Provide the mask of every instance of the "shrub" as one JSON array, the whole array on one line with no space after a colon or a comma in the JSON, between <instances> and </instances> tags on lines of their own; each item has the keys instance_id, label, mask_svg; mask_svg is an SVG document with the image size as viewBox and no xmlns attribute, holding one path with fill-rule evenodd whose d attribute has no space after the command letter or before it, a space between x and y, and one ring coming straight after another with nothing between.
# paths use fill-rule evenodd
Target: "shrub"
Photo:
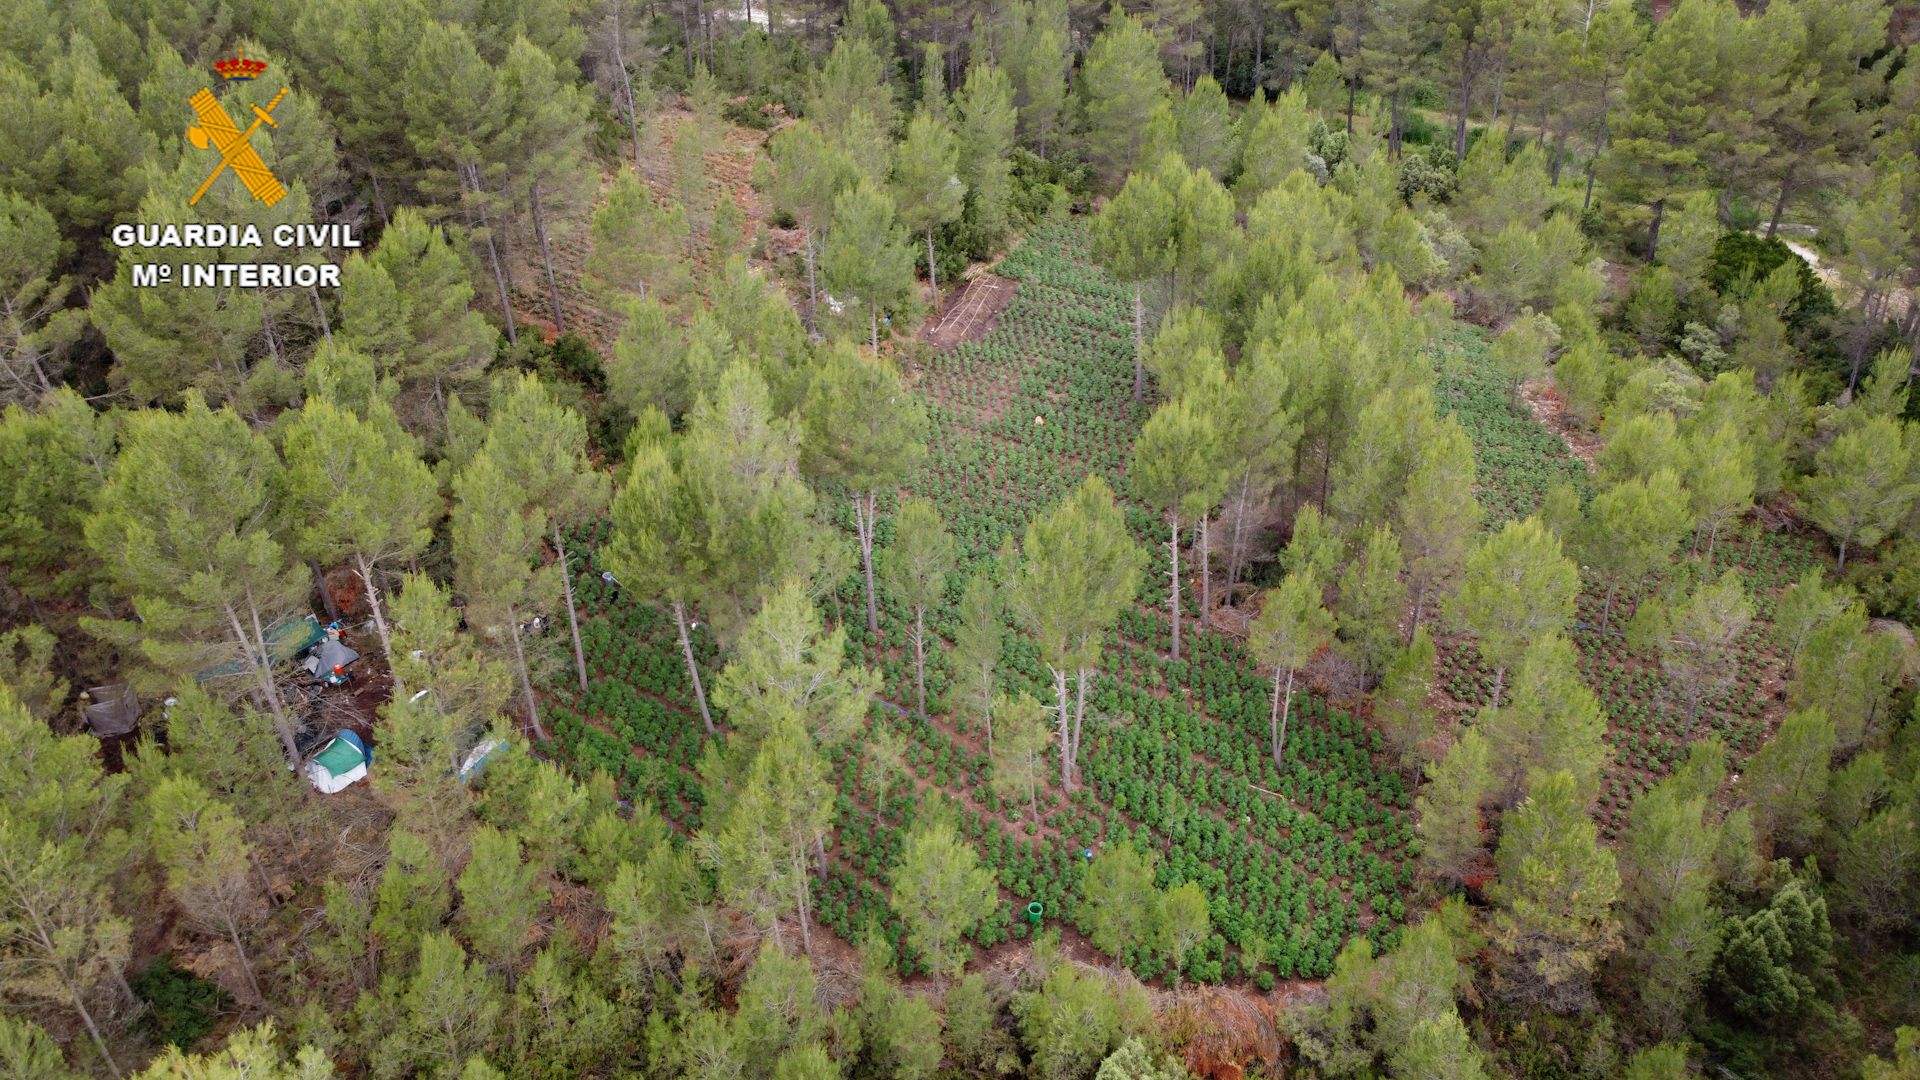
<instances>
[{"instance_id":1,"label":"shrub","mask_svg":"<svg viewBox=\"0 0 1920 1080\"><path fill-rule=\"evenodd\" d=\"M189 1049L215 1027L218 1014L231 1003L227 994L216 984L178 967L169 956L161 956L130 981L134 991L149 1007L142 1022L158 1042Z\"/></svg>"}]
</instances>

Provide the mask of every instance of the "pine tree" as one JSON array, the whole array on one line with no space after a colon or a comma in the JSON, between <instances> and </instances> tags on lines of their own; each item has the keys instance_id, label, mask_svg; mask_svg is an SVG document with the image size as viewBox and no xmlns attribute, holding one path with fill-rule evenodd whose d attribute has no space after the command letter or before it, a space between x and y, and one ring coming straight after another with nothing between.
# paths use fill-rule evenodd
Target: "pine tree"
<instances>
[{"instance_id":1,"label":"pine tree","mask_svg":"<svg viewBox=\"0 0 1920 1080\"><path fill-rule=\"evenodd\" d=\"M1462 571L1481 518L1481 509L1472 492L1475 474L1473 446L1465 431L1449 417L1431 426L1406 481L1396 512L1397 530L1406 556L1413 594L1410 636L1419 632L1430 592L1437 590L1445 598Z\"/></svg>"},{"instance_id":2,"label":"pine tree","mask_svg":"<svg viewBox=\"0 0 1920 1080\"><path fill-rule=\"evenodd\" d=\"M1689 0L1658 23L1637 62L1627 68L1624 83L1624 110L1608 123L1609 151L1600 164L1609 184L1625 199L1648 206L1652 216L1646 253L1649 262L1658 256L1661 219L1669 198L1698 187L1706 164L1704 141L1710 137L1716 80L1725 76L1718 67L1721 45L1740 18L1730 5L1711 0Z\"/></svg>"},{"instance_id":3,"label":"pine tree","mask_svg":"<svg viewBox=\"0 0 1920 1080\"><path fill-rule=\"evenodd\" d=\"M106 482L114 450L115 417L97 412L71 389L62 386L34 412L12 404L0 413L0 570L11 587L32 598L50 598L73 593L86 583L92 561L77 550L72 538L80 536Z\"/></svg>"},{"instance_id":4,"label":"pine tree","mask_svg":"<svg viewBox=\"0 0 1920 1080\"><path fill-rule=\"evenodd\" d=\"M1442 758L1426 766L1427 785L1415 802L1422 863L1435 876L1462 882L1467 881L1481 858L1484 843L1480 804L1493 793L1492 751L1479 729L1466 729Z\"/></svg>"},{"instance_id":5,"label":"pine tree","mask_svg":"<svg viewBox=\"0 0 1920 1080\"><path fill-rule=\"evenodd\" d=\"M1224 492L1228 477L1220 436L1206 413L1183 398L1162 406L1150 418L1135 443L1133 463L1127 474L1137 495L1166 513L1169 530L1170 585L1169 610L1172 632L1170 656L1177 661L1180 657L1181 579L1179 554L1181 521L1208 517Z\"/></svg>"},{"instance_id":6,"label":"pine tree","mask_svg":"<svg viewBox=\"0 0 1920 1080\"><path fill-rule=\"evenodd\" d=\"M1796 677L1789 686L1788 701L1796 708L1820 708L1835 722L1840 750L1851 750L1878 729L1880 722L1890 715L1892 700L1904 670L1906 651L1896 637L1871 627L1864 606L1854 602L1832 616L1809 635Z\"/></svg>"},{"instance_id":7,"label":"pine tree","mask_svg":"<svg viewBox=\"0 0 1920 1080\"><path fill-rule=\"evenodd\" d=\"M1622 587L1633 588L1669 560L1678 541L1690 523L1686 493L1674 471L1661 469L1645 480L1636 477L1622 480L1595 496L1573 538L1583 562L1601 578L1606 587L1600 633L1609 631L1612 603Z\"/></svg>"},{"instance_id":8,"label":"pine tree","mask_svg":"<svg viewBox=\"0 0 1920 1080\"><path fill-rule=\"evenodd\" d=\"M798 722L821 747L836 747L857 733L880 689L879 677L868 668L847 663L846 632L842 625L826 631L814 604L797 581L789 581L771 592L738 640L734 657L715 682L714 701L725 709L736 731L755 744L770 737L782 723Z\"/></svg>"},{"instance_id":9,"label":"pine tree","mask_svg":"<svg viewBox=\"0 0 1920 1080\"><path fill-rule=\"evenodd\" d=\"M1103 267L1117 279L1132 284L1135 349L1134 401L1142 400L1145 386L1144 307L1142 288L1145 282L1172 269L1176 255L1174 230L1177 213L1174 195L1163 186L1157 173L1131 173L1123 186L1094 220L1092 228L1095 256Z\"/></svg>"},{"instance_id":10,"label":"pine tree","mask_svg":"<svg viewBox=\"0 0 1920 1080\"><path fill-rule=\"evenodd\" d=\"M939 982L963 968L968 951L961 937L994 912L998 904L997 885L991 870L982 867L972 846L959 838L943 822L919 825L907 834L900 861L893 869L890 905L907 924L909 944L923 957Z\"/></svg>"},{"instance_id":11,"label":"pine tree","mask_svg":"<svg viewBox=\"0 0 1920 1080\"><path fill-rule=\"evenodd\" d=\"M590 289L609 299L629 293L642 299L655 298L671 301L680 297L689 285L688 263L685 255L689 228L684 209L676 205L660 206L636 173L623 171L608 190L604 201L593 213L589 227L591 246L585 265L585 279Z\"/></svg>"},{"instance_id":12,"label":"pine tree","mask_svg":"<svg viewBox=\"0 0 1920 1080\"><path fill-rule=\"evenodd\" d=\"M1562 1011L1582 1006L1590 999L1592 976L1599 962L1619 945L1619 928L1611 911L1620 886L1613 853L1597 844L1597 827L1587 815L1573 775L1564 771L1540 775L1525 801L1505 820L1496 856L1498 880L1489 890L1496 907L1492 923L1492 943L1505 958L1500 981L1509 992Z\"/></svg>"},{"instance_id":13,"label":"pine tree","mask_svg":"<svg viewBox=\"0 0 1920 1080\"><path fill-rule=\"evenodd\" d=\"M1731 684L1735 673L1726 662L1731 648L1752 622L1754 607L1736 572L1730 569L1717 580L1696 586L1680 601L1668 604L1653 599L1641 605L1630 628L1629 638L1648 641L1657 649L1663 671L1679 690L1687 706L1681 737L1689 735L1702 701L1717 697Z\"/></svg>"},{"instance_id":14,"label":"pine tree","mask_svg":"<svg viewBox=\"0 0 1920 1080\"><path fill-rule=\"evenodd\" d=\"M1077 81L1085 123L1086 153L1102 185L1111 190L1136 164L1136 155L1151 112L1165 92L1165 78L1152 34L1134 17L1114 8L1109 15L1102 30L1089 47Z\"/></svg>"},{"instance_id":15,"label":"pine tree","mask_svg":"<svg viewBox=\"0 0 1920 1080\"><path fill-rule=\"evenodd\" d=\"M403 576L398 595L392 598L394 674L398 682L432 690L436 708L449 719L453 733L463 739L473 736L501 714L512 691L512 675L509 669L492 658L475 637L460 633L461 613L454 608L450 592L421 573Z\"/></svg>"},{"instance_id":16,"label":"pine tree","mask_svg":"<svg viewBox=\"0 0 1920 1080\"><path fill-rule=\"evenodd\" d=\"M925 238L929 285L935 311L940 308L934 230L961 217L967 188L958 174L959 144L949 123L924 109L914 116L894 153L893 184L901 224L909 230L922 233Z\"/></svg>"},{"instance_id":17,"label":"pine tree","mask_svg":"<svg viewBox=\"0 0 1920 1080\"><path fill-rule=\"evenodd\" d=\"M826 769L808 733L793 718L779 724L756 749L726 807L694 841L701 859L716 869L719 893L730 905L748 915L759 929L771 930L779 943L779 915L791 907L798 915L803 949L811 952L811 875L806 862L820 849L830 821L833 799Z\"/></svg>"},{"instance_id":18,"label":"pine tree","mask_svg":"<svg viewBox=\"0 0 1920 1080\"><path fill-rule=\"evenodd\" d=\"M143 739L138 752L139 764L129 763L129 773L141 778L137 785L150 789L169 773L192 779L253 826L277 820L286 800L294 796L293 784L271 743L253 736L263 726L260 717L249 709L234 710L217 700L200 685L188 681L176 690L166 712L168 753L163 756L151 742ZM153 773L143 775L150 764Z\"/></svg>"},{"instance_id":19,"label":"pine tree","mask_svg":"<svg viewBox=\"0 0 1920 1080\"><path fill-rule=\"evenodd\" d=\"M379 422L361 419L324 398L313 398L301 409L284 442L286 491L297 526L296 547L306 558L327 562L350 557L358 574L390 669L394 666L393 636L380 594L379 573L392 565L416 559L426 549L443 509L435 482L411 439L391 440L382 434ZM382 401L372 406L396 430L391 413ZM404 683L395 681L395 695L400 695Z\"/></svg>"},{"instance_id":20,"label":"pine tree","mask_svg":"<svg viewBox=\"0 0 1920 1080\"><path fill-rule=\"evenodd\" d=\"M1311 573L1290 572L1280 585L1263 596L1261 612L1249 628L1249 649L1259 663L1271 673L1273 679L1272 706L1270 712L1271 756L1276 767L1282 766L1287 722L1290 716L1293 683L1296 672L1333 639L1334 617L1323 607L1321 586Z\"/></svg>"},{"instance_id":21,"label":"pine tree","mask_svg":"<svg viewBox=\"0 0 1920 1080\"><path fill-rule=\"evenodd\" d=\"M1747 762L1738 784L1742 802L1754 811L1756 833L1764 840L1771 840L1777 849L1790 852L1803 851L1819 830L1819 808L1828 790L1830 761L1837 742L1836 726L1818 709L1790 712L1773 738L1767 741Z\"/></svg>"},{"instance_id":22,"label":"pine tree","mask_svg":"<svg viewBox=\"0 0 1920 1080\"><path fill-rule=\"evenodd\" d=\"M499 68L502 109L507 122L503 137L509 159L515 164L508 179L514 201L525 201L540 251L550 309L557 332L564 334L569 329L561 303L548 224L549 209L585 203L589 182L597 186L598 170L590 174L585 166L589 128L590 96L560 69L555 57L522 36L511 43ZM538 25L518 28L538 33Z\"/></svg>"},{"instance_id":23,"label":"pine tree","mask_svg":"<svg viewBox=\"0 0 1920 1080\"><path fill-rule=\"evenodd\" d=\"M802 465L809 478L834 480L844 485L852 495L866 591L868 634L878 636L879 630L873 560L879 495L895 490L916 467L924 454L928 420L923 404L905 389L898 370L886 357L864 357L850 347L830 347L817 365L802 412Z\"/></svg>"},{"instance_id":24,"label":"pine tree","mask_svg":"<svg viewBox=\"0 0 1920 1080\"><path fill-rule=\"evenodd\" d=\"M536 376L521 375L489 418L489 431L484 451L498 462L531 505L545 512L561 579L580 688L585 693L588 682L579 618L573 595L574 572L565 540L565 531L596 520L604 513L610 498L610 478L595 468L588 458L589 440L585 421L578 412L562 404Z\"/></svg>"},{"instance_id":25,"label":"pine tree","mask_svg":"<svg viewBox=\"0 0 1920 1080\"><path fill-rule=\"evenodd\" d=\"M237 815L193 779L175 775L162 781L148 796L149 836L154 855L166 874L168 890L190 916L224 933L233 945L248 986L256 1001L266 1000L240 930L258 890L249 866L253 848L243 837L243 824Z\"/></svg>"},{"instance_id":26,"label":"pine tree","mask_svg":"<svg viewBox=\"0 0 1920 1080\"><path fill-rule=\"evenodd\" d=\"M1579 573L1574 565L1562 556L1559 543L1535 517L1507 523L1501 531L1486 539L1468 556L1462 586L1449 609L1451 616L1476 636L1482 657L1496 669L1490 704L1498 709L1507 672L1534 638L1563 628L1573 613Z\"/></svg>"},{"instance_id":27,"label":"pine tree","mask_svg":"<svg viewBox=\"0 0 1920 1080\"><path fill-rule=\"evenodd\" d=\"M804 119L777 132L768 144L775 171L772 193L775 204L795 217L804 233L808 291L808 326L817 331L819 300L817 270L819 239L831 221L836 196L853 185L857 171L852 161L828 144L814 124Z\"/></svg>"},{"instance_id":28,"label":"pine tree","mask_svg":"<svg viewBox=\"0 0 1920 1080\"><path fill-rule=\"evenodd\" d=\"M927 500L915 498L903 502L895 522L895 542L881 554L879 573L887 591L913 613L912 643L915 667L916 710L923 719L927 716L926 693L926 613L944 602L947 578L955 564L955 544L937 509Z\"/></svg>"},{"instance_id":29,"label":"pine tree","mask_svg":"<svg viewBox=\"0 0 1920 1080\"><path fill-rule=\"evenodd\" d=\"M1252 206L1297 169L1306 169L1312 153L1313 117L1298 90L1288 90L1246 124L1246 148L1240 152L1240 176L1232 186L1241 206Z\"/></svg>"},{"instance_id":30,"label":"pine tree","mask_svg":"<svg viewBox=\"0 0 1920 1080\"><path fill-rule=\"evenodd\" d=\"M1155 889L1152 858L1136 850L1131 843L1123 842L1104 847L1089 864L1086 874L1083 897L1076 909L1076 919L1086 930L1093 946L1117 958L1124 958L1133 950L1149 944L1158 919L1158 895Z\"/></svg>"},{"instance_id":31,"label":"pine tree","mask_svg":"<svg viewBox=\"0 0 1920 1080\"><path fill-rule=\"evenodd\" d=\"M1843 434L1816 456L1814 473L1803 481L1799 492L1810 518L1838 542L1838 567L1844 572L1848 548L1855 543L1869 548L1879 543L1909 511L1920 491L1910 479L1910 446L1903 440L1901 426L1890 418L1875 418L1859 429Z\"/></svg>"},{"instance_id":32,"label":"pine tree","mask_svg":"<svg viewBox=\"0 0 1920 1080\"><path fill-rule=\"evenodd\" d=\"M999 737L990 753L993 768L991 782L994 793L1003 800L1012 801L1024 796L1028 804L1028 821L1038 820L1037 792L1045 780L1047 767L1044 759L1051 736L1046 716L1046 707L1025 693L1010 696L994 695L994 712L999 718Z\"/></svg>"},{"instance_id":33,"label":"pine tree","mask_svg":"<svg viewBox=\"0 0 1920 1080\"><path fill-rule=\"evenodd\" d=\"M522 846L516 835L483 825L472 837L472 856L456 881L461 901L460 916L467 937L479 955L502 969L512 969L538 914L539 896L535 893L536 868L522 859Z\"/></svg>"},{"instance_id":34,"label":"pine tree","mask_svg":"<svg viewBox=\"0 0 1920 1080\"><path fill-rule=\"evenodd\" d=\"M503 251L506 199L498 187L518 147L507 132L512 121L499 72L481 55L467 27L457 24L430 21L424 28L402 75L401 95L414 119L406 128L406 137L424 168L420 178L421 189L461 215L487 260L508 342L518 339L507 279L509 260Z\"/></svg>"},{"instance_id":35,"label":"pine tree","mask_svg":"<svg viewBox=\"0 0 1920 1080\"><path fill-rule=\"evenodd\" d=\"M1145 989L1127 979L1116 986L1100 975L1083 971L1070 963L1055 963L1036 989L1015 994L1012 1011L1018 1020L1021 1039L1031 1055L1033 1074L1040 1080L1075 1080L1089 1076L1108 1055L1119 1049L1130 1035L1144 1032L1150 1022L1150 1008Z\"/></svg>"},{"instance_id":36,"label":"pine tree","mask_svg":"<svg viewBox=\"0 0 1920 1080\"><path fill-rule=\"evenodd\" d=\"M833 198L832 221L820 258L821 270L828 289L840 302L864 307L869 317L870 345L877 353L879 319L881 311L894 309L910 298L913 258L905 236L896 220L894 199L872 181L864 180Z\"/></svg>"},{"instance_id":37,"label":"pine tree","mask_svg":"<svg viewBox=\"0 0 1920 1080\"><path fill-rule=\"evenodd\" d=\"M957 172L967 194L964 218L974 235L991 248L1005 236L1012 189L1009 156L1013 148L1017 115L1010 81L1003 69L976 55L970 62L965 80L953 101L958 145Z\"/></svg>"},{"instance_id":38,"label":"pine tree","mask_svg":"<svg viewBox=\"0 0 1920 1080\"><path fill-rule=\"evenodd\" d=\"M528 720L538 738L548 738L539 718L522 626L555 598L558 566L534 567L548 525L545 509L530 503L529 496L492 450L484 450L469 461L454 480L455 503L451 523L456 588L467 601L468 620L493 642L504 638L511 644Z\"/></svg>"},{"instance_id":39,"label":"pine tree","mask_svg":"<svg viewBox=\"0 0 1920 1080\"><path fill-rule=\"evenodd\" d=\"M1489 1076L1478 1048L1456 1012L1448 1012L1422 1021L1411 1030L1406 1041L1395 1048L1391 1055L1390 1075L1406 1080L1484 1080Z\"/></svg>"},{"instance_id":40,"label":"pine tree","mask_svg":"<svg viewBox=\"0 0 1920 1080\"><path fill-rule=\"evenodd\" d=\"M985 729L986 747L990 757L994 752L994 725L995 673L1000 661L1005 625L1002 595L990 572L980 569L970 577L961 598L953 644L948 653L953 670L954 692L971 708L975 709Z\"/></svg>"},{"instance_id":41,"label":"pine tree","mask_svg":"<svg viewBox=\"0 0 1920 1080\"><path fill-rule=\"evenodd\" d=\"M811 521L812 495L796 476L797 440L790 423L770 416L767 385L746 366L736 363L722 375L716 397L699 402L683 436L641 444L631 452L627 478L612 504L613 535L600 556L623 589L666 600L674 619L693 694L708 733L715 733L689 636L689 606L698 605L725 639L745 625L745 615L766 591L791 579L807 580L822 566L825 553L819 528Z\"/></svg>"},{"instance_id":42,"label":"pine tree","mask_svg":"<svg viewBox=\"0 0 1920 1080\"><path fill-rule=\"evenodd\" d=\"M811 965L804 959L761 946L741 985L732 1024L737 1047L745 1060L769 1061L796 1047L812 1043L826 1034L827 1020L816 1000L816 983Z\"/></svg>"},{"instance_id":43,"label":"pine tree","mask_svg":"<svg viewBox=\"0 0 1920 1080\"><path fill-rule=\"evenodd\" d=\"M1104 636L1136 594L1146 555L1130 539L1122 513L1105 481L1096 475L1088 477L1071 497L1027 526L1007 600L1016 620L1033 638L1054 682L1062 787L1072 792L1088 685L1098 664ZM1078 703L1069 709L1067 685L1069 673L1076 675Z\"/></svg>"},{"instance_id":44,"label":"pine tree","mask_svg":"<svg viewBox=\"0 0 1920 1080\"><path fill-rule=\"evenodd\" d=\"M382 233L381 242L371 255L350 257L342 268L337 342L376 359L382 377L395 380L401 391L395 407L411 432L437 435L444 430L448 396L474 385L492 354L496 336L480 314L468 308L474 292L459 254L449 245L441 230L412 209L401 209Z\"/></svg>"},{"instance_id":45,"label":"pine tree","mask_svg":"<svg viewBox=\"0 0 1920 1080\"><path fill-rule=\"evenodd\" d=\"M56 736L46 724L32 717L5 686L0 684L0 744L14 748L16 765L0 790L0 916L0 988L9 1000L44 1003L74 1010L109 1070L120 1071L102 1033L95 995L102 983L113 982L130 1004L133 996L123 976L131 951L131 924L111 909L110 880L121 868L130 844L120 825L127 777L108 774L97 760L98 745L89 735Z\"/></svg>"},{"instance_id":46,"label":"pine tree","mask_svg":"<svg viewBox=\"0 0 1920 1080\"><path fill-rule=\"evenodd\" d=\"M86 317L79 309L65 309L65 302L75 283L70 277L56 276L62 245L58 227L51 214L31 200L7 191L0 193L0 254L0 307L9 314L0 324L0 405L32 403L51 393L66 371L66 356Z\"/></svg>"},{"instance_id":47,"label":"pine tree","mask_svg":"<svg viewBox=\"0 0 1920 1080\"><path fill-rule=\"evenodd\" d=\"M1374 700L1374 717L1387 743L1403 770L1412 774L1427 757L1425 745L1434 730L1434 715L1428 701L1436 680L1436 647L1426 627L1418 627L1408 644L1395 652L1386 667Z\"/></svg>"},{"instance_id":48,"label":"pine tree","mask_svg":"<svg viewBox=\"0 0 1920 1080\"><path fill-rule=\"evenodd\" d=\"M199 671L235 650L270 712L290 766L299 763L293 718L279 694L275 667L285 659L270 652L266 628L292 607L305 582L272 532L275 510L270 496L283 482L283 471L268 442L228 408L215 413L194 393L181 413L150 411L130 415L98 510L86 523L86 536L118 590L131 601L139 628L97 621L102 632L132 641L149 662L177 673Z\"/></svg>"},{"instance_id":49,"label":"pine tree","mask_svg":"<svg viewBox=\"0 0 1920 1080\"><path fill-rule=\"evenodd\" d=\"M1211 922L1207 895L1198 883L1190 880L1165 890L1160 899L1155 937L1155 950L1175 973L1176 984L1187 957L1211 934Z\"/></svg>"},{"instance_id":50,"label":"pine tree","mask_svg":"<svg viewBox=\"0 0 1920 1080\"><path fill-rule=\"evenodd\" d=\"M1590 799L1597 795L1601 773L1607 759L1606 718L1598 700L1582 678L1575 649L1565 637L1555 631L1529 642L1514 668L1508 703L1485 717L1480 726L1492 750L1497 781L1495 793L1502 805L1512 805L1543 771L1563 770L1571 775L1582 798Z\"/></svg>"},{"instance_id":51,"label":"pine tree","mask_svg":"<svg viewBox=\"0 0 1920 1080\"><path fill-rule=\"evenodd\" d=\"M137 1075L137 1080L169 1080L176 1077L195 1077L204 1080L331 1080L336 1074L332 1063L324 1052L314 1046L304 1046L290 1056L282 1049L272 1019L255 1027L233 1031L217 1051L206 1054L191 1054L171 1043ZM47 1074L46 1080L56 1080L64 1074Z\"/></svg>"},{"instance_id":52,"label":"pine tree","mask_svg":"<svg viewBox=\"0 0 1920 1080\"><path fill-rule=\"evenodd\" d=\"M369 929L388 971L410 971L424 938L439 929L450 908L449 878L443 866L423 839L399 827L388 831L388 853L375 894L375 901Z\"/></svg>"},{"instance_id":53,"label":"pine tree","mask_svg":"<svg viewBox=\"0 0 1920 1080\"><path fill-rule=\"evenodd\" d=\"M1359 558L1350 563L1340 575L1337 622L1341 638L1351 646L1369 677L1382 673L1400 646L1399 622L1407 607L1407 591L1401 576L1403 561L1401 547L1390 526L1382 524L1370 532Z\"/></svg>"},{"instance_id":54,"label":"pine tree","mask_svg":"<svg viewBox=\"0 0 1920 1080\"><path fill-rule=\"evenodd\" d=\"M479 962L470 962L464 949L449 933L435 932L423 938L418 969L408 982L401 998L401 1024L373 1050L419 1070L450 1076L485 1047L497 1033L505 1004L499 987Z\"/></svg>"}]
</instances>

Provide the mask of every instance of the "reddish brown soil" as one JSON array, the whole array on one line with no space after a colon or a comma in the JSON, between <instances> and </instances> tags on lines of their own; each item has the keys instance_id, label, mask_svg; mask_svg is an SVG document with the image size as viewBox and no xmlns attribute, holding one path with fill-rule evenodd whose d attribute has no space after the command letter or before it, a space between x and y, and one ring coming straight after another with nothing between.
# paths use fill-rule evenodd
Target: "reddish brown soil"
<instances>
[{"instance_id":1,"label":"reddish brown soil","mask_svg":"<svg viewBox=\"0 0 1920 1080\"><path fill-rule=\"evenodd\" d=\"M924 339L936 349L949 349L964 341L978 340L986 336L997 324L999 315L1013 299L1018 286L1016 282L993 275L982 273L965 282L946 299L943 314L927 325L923 332Z\"/></svg>"}]
</instances>

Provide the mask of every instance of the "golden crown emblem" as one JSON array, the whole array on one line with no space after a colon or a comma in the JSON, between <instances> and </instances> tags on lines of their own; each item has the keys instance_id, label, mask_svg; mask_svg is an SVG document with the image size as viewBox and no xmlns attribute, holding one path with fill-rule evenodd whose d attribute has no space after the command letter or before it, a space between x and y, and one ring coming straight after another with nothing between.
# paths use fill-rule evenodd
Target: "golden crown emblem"
<instances>
[{"instance_id":1,"label":"golden crown emblem","mask_svg":"<svg viewBox=\"0 0 1920 1080\"><path fill-rule=\"evenodd\" d=\"M213 66L224 80L243 81L254 79L265 71L269 65L264 61L245 57L243 52L237 52L235 56L216 61Z\"/></svg>"}]
</instances>

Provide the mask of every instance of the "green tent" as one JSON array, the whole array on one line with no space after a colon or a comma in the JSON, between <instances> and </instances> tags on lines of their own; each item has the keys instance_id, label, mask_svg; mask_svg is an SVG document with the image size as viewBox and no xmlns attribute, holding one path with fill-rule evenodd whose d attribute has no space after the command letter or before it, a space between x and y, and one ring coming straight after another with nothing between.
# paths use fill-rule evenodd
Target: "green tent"
<instances>
[{"instance_id":1,"label":"green tent","mask_svg":"<svg viewBox=\"0 0 1920 1080\"><path fill-rule=\"evenodd\" d=\"M370 763L370 754L361 739L353 731L341 730L306 764L307 777L320 792L332 794L339 791L365 777Z\"/></svg>"}]
</instances>

